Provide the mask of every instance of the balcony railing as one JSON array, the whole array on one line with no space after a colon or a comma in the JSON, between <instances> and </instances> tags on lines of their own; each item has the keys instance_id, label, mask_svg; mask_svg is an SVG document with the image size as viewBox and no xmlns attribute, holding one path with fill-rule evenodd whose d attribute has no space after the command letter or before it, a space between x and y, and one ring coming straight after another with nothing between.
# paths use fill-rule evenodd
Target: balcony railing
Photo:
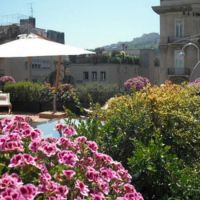
<instances>
[{"instance_id":1,"label":"balcony railing","mask_svg":"<svg viewBox=\"0 0 200 200\"><path fill-rule=\"evenodd\" d=\"M181 38L182 37L169 36L168 37L168 41L166 42L171 43L172 43L177 41L183 39L183 37Z\"/></svg>"},{"instance_id":2,"label":"balcony railing","mask_svg":"<svg viewBox=\"0 0 200 200\"><path fill-rule=\"evenodd\" d=\"M190 35L185 35L181 37L171 36L169 36L165 39L167 39L167 43L171 43L183 40L187 40L192 36Z\"/></svg>"},{"instance_id":3,"label":"balcony railing","mask_svg":"<svg viewBox=\"0 0 200 200\"><path fill-rule=\"evenodd\" d=\"M168 75L171 76L189 76L190 74L190 69L188 68L168 68Z\"/></svg>"}]
</instances>

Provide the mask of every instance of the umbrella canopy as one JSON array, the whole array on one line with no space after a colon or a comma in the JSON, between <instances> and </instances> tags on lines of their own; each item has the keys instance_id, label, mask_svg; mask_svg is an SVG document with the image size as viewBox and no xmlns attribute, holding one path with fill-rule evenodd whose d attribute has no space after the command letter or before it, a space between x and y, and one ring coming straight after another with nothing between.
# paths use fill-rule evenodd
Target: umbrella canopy
<instances>
[{"instance_id":1,"label":"umbrella canopy","mask_svg":"<svg viewBox=\"0 0 200 200\"><path fill-rule=\"evenodd\" d=\"M88 51L84 49L80 48L78 48L67 45L62 44L44 39L34 34L29 34L31 35L22 35L19 39L0 45L0 57L4 58L13 57L29 57L50 56L60 56L75 55L90 54L94 54L94 52Z\"/></svg>"},{"instance_id":2,"label":"umbrella canopy","mask_svg":"<svg viewBox=\"0 0 200 200\"><path fill-rule=\"evenodd\" d=\"M0 58L22 57L26 57L31 58L31 57L50 56L58 56L58 62L56 70L56 90L58 89L61 63L61 56L75 55L90 54L95 54L95 53L84 49L73 47L55 42L42 38L39 36L35 34L30 34L28 35L24 34L19 36L19 39L0 45ZM54 109L52 110L56 111L56 97L54 94ZM29 62L31 62L31 59L29 59Z\"/></svg>"}]
</instances>

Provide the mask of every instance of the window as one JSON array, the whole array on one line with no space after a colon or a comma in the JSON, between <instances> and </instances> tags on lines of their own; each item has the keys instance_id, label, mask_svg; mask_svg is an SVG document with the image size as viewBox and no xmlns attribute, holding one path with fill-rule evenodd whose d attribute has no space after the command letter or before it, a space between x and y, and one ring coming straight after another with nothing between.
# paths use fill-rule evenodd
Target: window
<instances>
[{"instance_id":1,"label":"window","mask_svg":"<svg viewBox=\"0 0 200 200\"><path fill-rule=\"evenodd\" d=\"M181 54L181 50L175 50L174 54L175 58L175 74L180 74L178 75L183 74L184 70L184 58L185 57L181 56L180 52Z\"/></svg>"},{"instance_id":2,"label":"window","mask_svg":"<svg viewBox=\"0 0 200 200\"><path fill-rule=\"evenodd\" d=\"M176 19L175 22L175 35L177 38L181 38L184 37L184 20L182 19Z\"/></svg>"},{"instance_id":3,"label":"window","mask_svg":"<svg viewBox=\"0 0 200 200\"><path fill-rule=\"evenodd\" d=\"M0 76L4 76L5 74L5 73L4 69L0 69Z\"/></svg>"},{"instance_id":4,"label":"window","mask_svg":"<svg viewBox=\"0 0 200 200\"><path fill-rule=\"evenodd\" d=\"M35 63L33 64L32 65L32 69L40 69L41 67L41 65L36 63Z\"/></svg>"},{"instance_id":5,"label":"window","mask_svg":"<svg viewBox=\"0 0 200 200\"><path fill-rule=\"evenodd\" d=\"M83 72L83 80L89 80L89 73L87 72Z\"/></svg>"},{"instance_id":6,"label":"window","mask_svg":"<svg viewBox=\"0 0 200 200\"><path fill-rule=\"evenodd\" d=\"M101 81L105 81L106 79L106 72L104 71L103 70L100 74L100 79Z\"/></svg>"},{"instance_id":7,"label":"window","mask_svg":"<svg viewBox=\"0 0 200 200\"><path fill-rule=\"evenodd\" d=\"M97 81L97 72L92 72L92 79L93 81Z\"/></svg>"}]
</instances>

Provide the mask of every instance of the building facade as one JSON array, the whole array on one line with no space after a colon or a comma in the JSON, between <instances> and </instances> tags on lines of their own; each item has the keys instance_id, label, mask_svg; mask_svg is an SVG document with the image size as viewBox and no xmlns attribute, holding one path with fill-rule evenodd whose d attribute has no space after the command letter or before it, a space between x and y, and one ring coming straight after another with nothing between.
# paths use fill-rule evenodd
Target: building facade
<instances>
[{"instance_id":1,"label":"building facade","mask_svg":"<svg viewBox=\"0 0 200 200\"><path fill-rule=\"evenodd\" d=\"M106 84L117 85L118 87L122 87L124 82L125 81L130 78L138 75L138 66L136 65L122 64L110 64L100 63L98 64L71 64L69 67L69 71L71 76L72 76L74 84L90 84L95 83Z\"/></svg>"},{"instance_id":2,"label":"building facade","mask_svg":"<svg viewBox=\"0 0 200 200\"><path fill-rule=\"evenodd\" d=\"M200 0L161 0L159 6L152 7L155 12L160 15L160 78L162 83L166 80L171 80L178 83L187 80L192 80L200 76L199 56L200 48Z\"/></svg>"},{"instance_id":3,"label":"building facade","mask_svg":"<svg viewBox=\"0 0 200 200\"><path fill-rule=\"evenodd\" d=\"M154 61L160 57L157 51L152 49L144 49L142 50L137 50L137 54L139 57L139 63L129 64L122 63L118 63L92 62L85 62L84 59L78 59L78 61L72 63L67 66L65 71L65 75L69 77L73 84L90 84L94 83L107 84L113 84L122 87L124 82L128 79L134 77L138 76L142 76L146 77L154 84L160 84L159 72L160 68L158 63Z\"/></svg>"}]
</instances>

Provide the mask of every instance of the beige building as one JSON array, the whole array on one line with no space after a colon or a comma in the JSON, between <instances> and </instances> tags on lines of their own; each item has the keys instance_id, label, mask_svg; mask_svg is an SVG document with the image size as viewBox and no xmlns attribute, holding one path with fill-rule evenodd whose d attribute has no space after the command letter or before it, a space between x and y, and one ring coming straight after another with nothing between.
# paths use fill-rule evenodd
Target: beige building
<instances>
[{"instance_id":1,"label":"beige building","mask_svg":"<svg viewBox=\"0 0 200 200\"><path fill-rule=\"evenodd\" d=\"M160 58L161 60L160 75L161 83L168 79L172 80L175 82L180 82L186 80L192 80L200 76L199 56L200 46L200 0L161 0L159 6L154 6L153 9L156 13L160 15Z\"/></svg>"},{"instance_id":2,"label":"beige building","mask_svg":"<svg viewBox=\"0 0 200 200\"><path fill-rule=\"evenodd\" d=\"M138 72L138 67L140 67L136 65L122 64L104 64L100 63L98 64L72 64L69 66L69 70L72 77L73 77L75 85L76 84L83 84L94 83L109 84L113 84L118 86L121 87L126 80L132 77L137 76Z\"/></svg>"},{"instance_id":3,"label":"beige building","mask_svg":"<svg viewBox=\"0 0 200 200\"><path fill-rule=\"evenodd\" d=\"M156 84L160 84L159 72L160 68L158 63L154 61L160 56L155 50L149 49L143 49L138 53L139 59L139 64L128 64L120 63L122 64L104 63L99 62L95 63L89 62L85 62L79 59L78 62L68 65L66 69L66 74L72 78L74 84L86 84L90 83L113 84L122 87L124 82L128 79L134 77L138 76L142 76L146 77L150 79L151 83Z\"/></svg>"}]
</instances>

